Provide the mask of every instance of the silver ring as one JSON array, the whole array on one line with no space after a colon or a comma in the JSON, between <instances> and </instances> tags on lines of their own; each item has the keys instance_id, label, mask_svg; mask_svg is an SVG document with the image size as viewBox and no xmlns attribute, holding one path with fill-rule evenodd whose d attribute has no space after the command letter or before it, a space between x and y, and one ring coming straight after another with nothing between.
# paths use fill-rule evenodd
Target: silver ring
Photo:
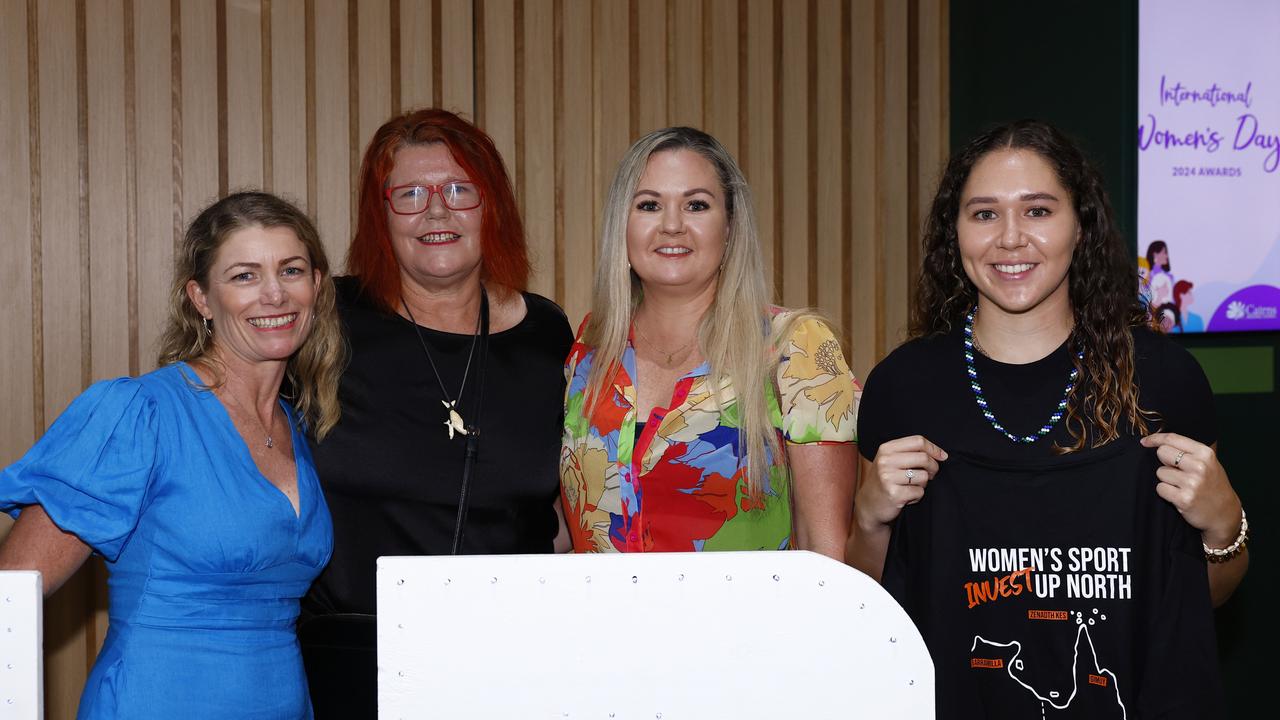
<instances>
[{"instance_id":1,"label":"silver ring","mask_svg":"<svg viewBox=\"0 0 1280 720\"><path fill-rule=\"evenodd\" d=\"M1180 450L1173 464L1175 468L1179 467L1180 462L1183 458L1187 452Z\"/></svg>"},{"instance_id":2,"label":"silver ring","mask_svg":"<svg viewBox=\"0 0 1280 720\"><path fill-rule=\"evenodd\" d=\"M914 473L914 469L908 468L906 471L906 478L909 485L913 484Z\"/></svg>"}]
</instances>

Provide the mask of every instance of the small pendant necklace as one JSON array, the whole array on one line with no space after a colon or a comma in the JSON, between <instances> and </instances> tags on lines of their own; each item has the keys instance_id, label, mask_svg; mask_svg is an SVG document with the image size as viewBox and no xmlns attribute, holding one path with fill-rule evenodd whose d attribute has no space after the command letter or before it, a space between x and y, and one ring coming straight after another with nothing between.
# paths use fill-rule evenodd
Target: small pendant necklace
<instances>
[{"instance_id":1,"label":"small pendant necklace","mask_svg":"<svg viewBox=\"0 0 1280 720\"><path fill-rule=\"evenodd\" d=\"M246 414L252 418L253 422L257 424L265 438L264 446L268 449L273 449L275 445L273 437L269 428L262 423L255 412L248 411L243 404L230 393L228 392L226 397L232 397L234 402L242 413ZM274 425L274 412L273 410L272 420Z\"/></svg>"},{"instance_id":2,"label":"small pendant necklace","mask_svg":"<svg viewBox=\"0 0 1280 720\"><path fill-rule=\"evenodd\" d=\"M443 397L442 403L448 415L444 422L450 441L457 435L464 436L469 433L457 406L466 384L480 331L481 318L484 312L483 307L487 305L487 293L482 285L481 290L481 299L482 309L477 318L476 330L473 336L462 378L457 394L450 398L421 330L402 295L401 303L414 329L421 346L436 379Z\"/></svg>"},{"instance_id":3,"label":"small pendant necklace","mask_svg":"<svg viewBox=\"0 0 1280 720\"><path fill-rule=\"evenodd\" d=\"M672 351L668 351L661 348L644 334L637 323L633 322L633 326L642 339L653 349L666 356L665 366L670 367L673 363L673 357L677 354L687 349L697 340L697 336Z\"/></svg>"},{"instance_id":4,"label":"small pendant necklace","mask_svg":"<svg viewBox=\"0 0 1280 720\"><path fill-rule=\"evenodd\" d=\"M976 341L973 330L977 311L976 305L967 315L964 330L964 354L967 373L976 402L984 416L995 430L1006 436L1010 440L1017 443L1031 444L1048 434L1061 419L1067 407L1070 394L1074 388L1079 374L1078 368L1073 367L1071 371L1061 399L1047 421L1036 433L1023 436L1016 435L1008 431L996 418L983 394L982 388L979 382L974 357ZM1083 359L1083 352L1077 352L1077 359Z\"/></svg>"}]
</instances>

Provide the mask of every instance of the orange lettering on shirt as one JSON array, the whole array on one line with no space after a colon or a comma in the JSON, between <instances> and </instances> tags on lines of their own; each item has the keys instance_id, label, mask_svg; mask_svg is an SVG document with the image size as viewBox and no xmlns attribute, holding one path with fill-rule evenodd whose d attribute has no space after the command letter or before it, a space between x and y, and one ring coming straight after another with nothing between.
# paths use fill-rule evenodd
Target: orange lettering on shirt
<instances>
[{"instance_id":1,"label":"orange lettering on shirt","mask_svg":"<svg viewBox=\"0 0 1280 720\"><path fill-rule=\"evenodd\" d=\"M969 610L981 604L1002 598L1020 595L1026 590L1030 590L1032 567L1028 567L1003 576L997 576L989 580L978 582L969 582L964 584Z\"/></svg>"},{"instance_id":2,"label":"orange lettering on shirt","mask_svg":"<svg viewBox=\"0 0 1280 720\"><path fill-rule=\"evenodd\" d=\"M1027 615L1029 620L1041 620L1064 621L1070 617L1066 611L1050 610L1028 610Z\"/></svg>"}]
</instances>

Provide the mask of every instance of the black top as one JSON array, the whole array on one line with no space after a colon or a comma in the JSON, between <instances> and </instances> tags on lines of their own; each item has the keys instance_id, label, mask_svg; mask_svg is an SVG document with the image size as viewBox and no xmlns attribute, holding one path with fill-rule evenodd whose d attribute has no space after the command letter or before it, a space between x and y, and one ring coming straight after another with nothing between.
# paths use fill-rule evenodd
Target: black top
<instances>
[{"instance_id":1,"label":"black top","mask_svg":"<svg viewBox=\"0 0 1280 720\"><path fill-rule=\"evenodd\" d=\"M992 458L1052 457L1054 443L1067 447L1074 445L1065 416L1050 433L1031 445L1013 442L992 427L979 410L966 374L961 327L951 332L915 339L899 347L872 370L865 383L858 416L859 450L868 459L873 459L881 443L918 433L948 452L961 451ZM1139 387L1139 408L1159 413L1159 420L1148 422L1150 431L1162 430L1179 433L1208 445L1218 440L1211 388L1197 361L1187 351L1164 336L1142 329L1134 331L1136 383ZM975 352L975 367L990 409L1005 428L1019 436L1033 433L1045 423L1061 399L1072 368L1072 357L1065 344L1039 361L1021 365L1005 364ZM1078 396L1087 390L1088 378L1082 378ZM1132 429L1122 424L1122 435L1133 435Z\"/></svg>"},{"instance_id":2,"label":"black top","mask_svg":"<svg viewBox=\"0 0 1280 720\"><path fill-rule=\"evenodd\" d=\"M868 377L859 412L859 448L871 460L884 441L920 433L950 453L919 503L906 507L894 523L882 582L911 615L929 647L934 662L938 718L1071 717L1210 717L1221 704L1207 577L1197 533L1156 493L1155 454L1137 444L1133 429L1122 423L1120 440L1098 448L1058 456L1053 445L1074 445L1064 420L1034 444L1015 443L991 426L977 406L966 371L961 330L912 340L889 355ZM1212 444L1217 438L1212 395L1204 374L1190 354L1162 335L1135 329L1135 376L1141 408L1160 414L1148 425ZM1037 431L1060 402L1073 364L1066 343L1042 360L1022 365L1004 364L975 353L975 367L991 410L1009 431L1021 436ZM1089 377L1082 377L1079 395L1088 390Z\"/></svg>"},{"instance_id":3,"label":"black top","mask_svg":"<svg viewBox=\"0 0 1280 720\"><path fill-rule=\"evenodd\" d=\"M996 462L953 451L919 503L906 507L897 520L882 581L917 624L935 665L937 718L1217 718L1223 703L1207 577L1198 534L1154 491L1156 455L1129 437L1102 447L1050 458Z\"/></svg>"},{"instance_id":4,"label":"black top","mask_svg":"<svg viewBox=\"0 0 1280 720\"><path fill-rule=\"evenodd\" d=\"M361 297L354 278L338 278L338 307L352 354L340 386L342 419L322 443L313 443L314 458L334 523L334 554L304 600L304 613L375 612L375 563L377 556L449 554L454 531L463 464L464 439L449 439L441 390L412 324L398 315L385 312ZM463 550L467 554L550 553L558 527L553 505L559 493L558 467L564 387L563 364L574 336L562 310L547 298L525 293L526 316L516 327L490 335L484 384L478 455L472 476ZM451 398L458 392L474 336L419 328ZM478 357L470 370L458 409L467 424L473 423Z\"/></svg>"}]
</instances>

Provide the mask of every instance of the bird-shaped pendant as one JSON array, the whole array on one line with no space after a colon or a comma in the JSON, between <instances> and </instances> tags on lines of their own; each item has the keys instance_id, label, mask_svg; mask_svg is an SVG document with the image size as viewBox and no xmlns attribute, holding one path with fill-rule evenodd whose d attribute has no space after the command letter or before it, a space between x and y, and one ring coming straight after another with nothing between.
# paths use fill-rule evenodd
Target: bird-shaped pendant
<instances>
[{"instance_id":1,"label":"bird-shaped pendant","mask_svg":"<svg viewBox=\"0 0 1280 720\"><path fill-rule=\"evenodd\" d=\"M457 401L442 401L442 405L448 410L449 418L443 422L448 431L450 441L455 437L455 433L462 435L467 435L467 431L463 419L454 407Z\"/></svg>"}]
</instances>

